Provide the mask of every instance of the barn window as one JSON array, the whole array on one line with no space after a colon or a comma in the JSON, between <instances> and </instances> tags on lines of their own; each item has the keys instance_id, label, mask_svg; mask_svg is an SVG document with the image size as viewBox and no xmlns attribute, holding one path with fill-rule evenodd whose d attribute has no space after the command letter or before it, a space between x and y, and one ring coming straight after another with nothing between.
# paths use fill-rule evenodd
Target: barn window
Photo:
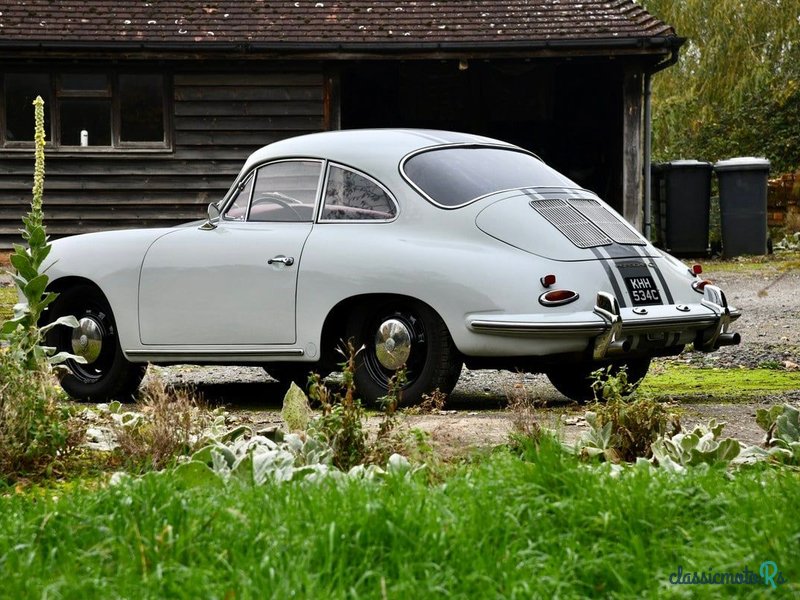
<instances>
[{"instance_id":1,"label":"barn window","mask_svg":"<svg viewBox=\"0 0 800 600\"><path fill-rule=\"evenodd\" d=\"M118 91L120 106L120 142L125 143L136 143L163 142L165 138L164 113L164 84L162 75L143 74L127 75L119 75L118 82Z\"/></svg>"},{"instance_id":2,"label":"barn window","mask_svg":"<svg viewBox=\"0 0 800 600\"><path fill-rule=\"evenodd\" d=\"M32 142L34 135L34 109L32 102L38 95L42 96L47 106L51 104L50 83L49 76L45 74L22 75L18 74L6 74L5 79L4 99L5 113L3 132L5 143L24 142ZM52 140L50 113L45 110L45 129L48 136L47 140Z\"/></svg>"},{"instance_id":3,"label":"barn window","mask_svg":"<svg viewBox=\"0 0 800 600\"><path fill-rule=\"evenodd\" d=\"M68 151L95 151L137 149L169 149L166 105L167 101L165 76L159 74L86 72L66 72L62 73L6 73L3 78L1 141L5 148L30 147L33 141L33 108L30 104L38 94L45 100L45 127L49 144L53 148Z\"/></svg>"}]
</instances>

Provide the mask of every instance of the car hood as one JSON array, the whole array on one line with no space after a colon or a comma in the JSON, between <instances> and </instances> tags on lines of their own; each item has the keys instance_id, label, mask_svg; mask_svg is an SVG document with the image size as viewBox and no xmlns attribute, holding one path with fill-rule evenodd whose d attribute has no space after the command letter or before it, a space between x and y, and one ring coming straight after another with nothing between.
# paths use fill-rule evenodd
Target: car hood
<instances>
[{"instance_id":1,"label":"car hood","mask_svg":"<svg viewBox=\"0 0 800 600\"><path fill-rule=\"evenodd\" d=\"M589 191L577 189L557 189L548 188L519 190L497 194L497 198L482 209L476 217L476 225L484 233L505 243L530 253L554 260L569 261L590 260L611 256L615 258L659 256L658 252L631 226L606 204Z\"/></svg>"}]
</instances>

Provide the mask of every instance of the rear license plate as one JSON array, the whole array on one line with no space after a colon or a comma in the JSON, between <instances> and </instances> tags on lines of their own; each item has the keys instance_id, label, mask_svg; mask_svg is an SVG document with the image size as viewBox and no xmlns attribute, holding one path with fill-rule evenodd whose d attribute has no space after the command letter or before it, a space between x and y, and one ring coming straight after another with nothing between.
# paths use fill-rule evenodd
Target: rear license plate
<instances>
[{"instance_id":1,"label":"rear license plate","mask_svg":"<svg viewBox=\"0 0 800 600\"><path fill-rule=\"evenodd\" d=\"M644 305L661 304L662 302L659 291L656 286L652 277L648 276L642 276L638 277L626 277L625 280L631 299L634 305Z\"/></svg>"}]
</instances>

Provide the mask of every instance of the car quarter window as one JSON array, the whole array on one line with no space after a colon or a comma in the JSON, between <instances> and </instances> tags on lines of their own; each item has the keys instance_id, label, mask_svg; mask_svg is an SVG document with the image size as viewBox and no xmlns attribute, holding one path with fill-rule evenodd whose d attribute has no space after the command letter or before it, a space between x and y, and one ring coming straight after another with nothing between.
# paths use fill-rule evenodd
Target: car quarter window
<instances>
[{"instance_id":1,"label":"car quarter window","mask_svg":"<svg viewBox=\"0 0 800 600\"><path fill-rule=\"evenodd\" d=\"M255 174L255 181L248 221L265 222L313 222L314 209L318 192L322 167L321 161L292 160L267 164L259 168Z\"/></svg>"},{"instance_id":2,"label":"car quarter window","mask_svg":"<svg viewBox=\"0 0 800 600\"><path fill-rule=\"evenodd\" d=\"M381 185L366 176L346 168L330 164L327 180L323 209L320 219L324 221L338 220L391 220L397 215L397 207L395 201Z\"/></svg>"}]
</instances>

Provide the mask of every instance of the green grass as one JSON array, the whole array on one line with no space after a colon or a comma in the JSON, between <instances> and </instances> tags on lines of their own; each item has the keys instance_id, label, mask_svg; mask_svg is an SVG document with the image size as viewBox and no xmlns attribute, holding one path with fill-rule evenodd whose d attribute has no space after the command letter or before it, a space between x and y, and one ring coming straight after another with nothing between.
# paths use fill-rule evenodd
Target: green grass
<instances>
[{"instance_id":1,"label":"green grass","mask_svg":"<svg viewBox=\"0 0 800 600\"><path fill-rule=\"evenodd\" d=\"M684 365L667 364L653 369L643 382L639 389L644 393L659 397L668 396L678 400L702 396L709 396L722 401L733 401L773 393L796 390L800 389L800 373L765 368L751 369L721 369L697 368Z\"/></svg>"},{"instance_id":2,"label":"green grass","mask_svg":"<svg viewBox=\"0 0 800 600\"><path fill-rule=\"evenodd\" d=\"M9 318L13 315L13 307L17 302L18 300L16 287L0 287L0 322L1 322Z\"/></svg>"},{"instance_id":3,"label":"green grass","mask_svg":"<svg viewBox=\"0 0 800 600\"><path fill-rule=\"evenodd\" d=\"M789 583L777 592L784 598L800 591L800 539L796 520L800 510L800 474L757 467L731 476L724 471L694 471L684 477L630 470L617 479L579 464L574 458L548 448L526 461L501 451L476 464L460 467L434 486L421 481L356 482L274 486L179 489L171 476L150 476L116 487L95 490L71 489L27 495L11 493L0 499L0 563L4 597L125 598L424 598L645 597L695 594L727 597L736 592L767 597L765 588L746 586L671 586L668 577L680 567L690 571L739 572L746 567L757 572L762 561L775 560Z\"/></svg>"},{"instance_id":4,"label":"green grass","mask_svg":"<svg viewBox=\"0 0 800 600\"><path fill-rule=\"evenodd\" d=\"M706 273L721 272L739 272L743 273L758 272L765 276L776 275L787 271L800 269L800 252L792 251L778 251L774 254L736 257L731 259L700 259L693 261L688 259L684 261L688 264L699 261Z\"/></svg>"}]
</instances>

